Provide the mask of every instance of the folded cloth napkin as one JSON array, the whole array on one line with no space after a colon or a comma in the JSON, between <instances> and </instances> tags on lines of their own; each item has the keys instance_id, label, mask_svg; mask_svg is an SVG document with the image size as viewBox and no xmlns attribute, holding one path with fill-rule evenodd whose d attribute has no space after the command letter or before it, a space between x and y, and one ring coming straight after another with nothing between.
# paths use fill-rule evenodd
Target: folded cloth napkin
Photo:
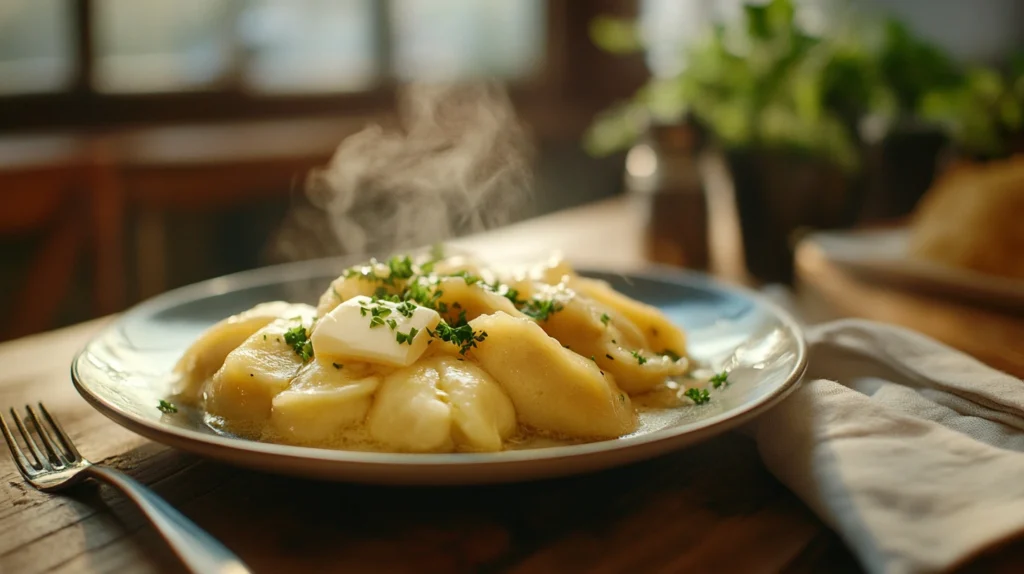
<instances>
[{"instance_id":1,"label":"folded cloth napkin","mask_svg":"<svg viewBox=\"0 0 1024 574\"><path fill-rule=\"evenodd\" d=\"M750 426L767 468L838 532L869 572L900 573L948 571L994 545L1024 533L1024 383L929 338L901 328L860 320L844 320L807 328L809 366L800 389Z\"/></svg>"}]
</instances>

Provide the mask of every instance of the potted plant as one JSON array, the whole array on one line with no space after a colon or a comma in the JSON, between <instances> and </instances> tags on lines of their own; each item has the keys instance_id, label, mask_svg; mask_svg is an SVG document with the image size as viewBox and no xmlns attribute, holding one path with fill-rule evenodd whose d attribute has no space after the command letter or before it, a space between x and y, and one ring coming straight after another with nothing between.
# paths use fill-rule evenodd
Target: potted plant
<instances>
[{"instance_id":1,"label":"potted plant","mask_svg":"<svg viewBox=\"0 0 1024 574\"><path fill-rule=\"evenodd\" d=\"M794 6L787 0L774 0L768 4L745 6L741 21L716 26L687 50L687 67L676 77L652 79L632 100L599 117L585 137L589 149L598 154L629 143L652 123L677 121L689 115L706 128L716 149L723 155L732 178L748 270L756 278L767 281L789 280L791 274L790 235L801 226L833 227L851 221L860 159L856 127L875 82L862 46L853 35L824 38L809 35L796 24Z\"/></svg>"},{"instance_id":2,"label":"potted plant","mask_svg":"<svg viewBox=\"0 0 1024 574\"><path fill-rule=\"evenodd\" d=\"M772 0L766 4L746 5L739 20L715 26L686 50L686 67L673 78L653 78L632 98L598 117L584 139L591 153L605 153L632 144L652 125L691 120L706 128L714 148L723 157L732 180L748 271L763 281L789 281L792 270L790 245L795 231L809 227L841 227L855 222L867 184L885 199L899 198L902 190L911 198L901 203L911 205L930 183L936 157L946 141L942 130L918 120L917 113L927 93L958 84L960 75L945 53L915 37L897 22L846 22L825 32L812 33L800 25L791 0ZM642 47L632 23L603 19L594 25L595 42L617 53Z\"/></svg>"},{"instance_id":3,"label":"potted plant","mask_svg":"<svg viewBox=\"0 0 1024 574\"><path fill-rule=\"evenodd\" d=\"M900 21L888 20L880 28L880 41L872 57L872 65L877 71L877 85L859 130L864 149L865 195L860 220L871 220L899 218L911 212L919 199L931 186L939 159L949 140L947 130L940 124L920 116L919 110L926 95L931 91L956 87L962 82L963 76L951 57L943 50L915 36Z\"/></svg>"},{"instance_id":4,"label":"potted plant","mask_svg":"<svg viewBox=\"0 0 1024 574\"><path fill-rule=\"evenodd\" d=\"M952 140L952 151L955 156L974 161L1000 158L1024 151L1024 53L1011 60L1005 71L983 66L968 66L960 81L952 85L938 86L923 94L918 109L919 116L946 128Z\"/></svg>"}]
</instances>

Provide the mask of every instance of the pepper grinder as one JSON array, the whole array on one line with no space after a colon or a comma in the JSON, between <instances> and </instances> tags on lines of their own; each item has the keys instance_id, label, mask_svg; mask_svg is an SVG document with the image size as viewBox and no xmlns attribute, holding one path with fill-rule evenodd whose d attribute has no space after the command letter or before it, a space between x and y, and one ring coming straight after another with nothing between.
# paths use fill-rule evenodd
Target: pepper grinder
<instances>
[{"instance_id":1,"label":"pepper grinder","mask_svg":"<svg viewBox=\"0 0 1024 574\"><path fill-rule=\"evenodd\" d=\"M702 137L695 125L689 122L667 125L654 125L629 151L626 158L625 188L632 199L645 214L645 256L652 262L706 271L709 266L707 203L698 165L698 154Z\"/></svg>"}]
</instances>

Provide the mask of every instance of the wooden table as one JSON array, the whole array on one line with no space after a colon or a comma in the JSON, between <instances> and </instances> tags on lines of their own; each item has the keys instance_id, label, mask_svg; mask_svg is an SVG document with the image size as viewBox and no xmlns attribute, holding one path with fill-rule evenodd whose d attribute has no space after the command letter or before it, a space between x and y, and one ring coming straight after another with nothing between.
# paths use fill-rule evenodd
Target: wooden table
<instances>
[{"instance_id":1,"label":"wooden table","mask_svg":"<svg viewBox=\"0 0 1024 574\"><path fill-rule=\"evenodd\" d=\"M109 318L0 345L0 406L44 400L89 459L122 469L147 484L233 550L257 572L820 572L859 572L859 567L839 539L762 467L752 442L741 434L727 434L690 449L644 463L586 476L525 484L464 488L393 488L314 482L241 470L169 449L125 431L90 408L74 391L68 377L68 362L89 337L110 322ZM7 455L0 455L0 571L5 573L181 571L179 563L137 511L109 488L88 483L62 497L39 493L24 483ZM626 264L640 263L642 215L619 199L545 217L459 243L470 250L512 257L561 246L570 257Z\"/></svg>"}]
</instances>

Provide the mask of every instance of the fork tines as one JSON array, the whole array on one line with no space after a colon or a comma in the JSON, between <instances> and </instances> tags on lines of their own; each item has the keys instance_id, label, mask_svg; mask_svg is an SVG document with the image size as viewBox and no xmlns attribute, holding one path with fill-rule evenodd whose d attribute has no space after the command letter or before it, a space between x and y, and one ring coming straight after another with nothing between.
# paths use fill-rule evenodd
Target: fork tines
<instances>
[{"instance_id":1,"label":"fork tines","mask_svg":"<svg viewBox=\"0 0 1024 574\"><path fill-rule=\"evenodd\" d=\"M81 461L81 456L57 421L53 418L42 403L38 403L39 410L42 414L41 418L30 404L25 407L27 416L19 416L14 408L8 409L31 458L26 453L26 449L19 444L2 414L0 412L0 428L16 462L23 474L30 475L45 471L61 470Z\"/></svg>"}]
</instances>

